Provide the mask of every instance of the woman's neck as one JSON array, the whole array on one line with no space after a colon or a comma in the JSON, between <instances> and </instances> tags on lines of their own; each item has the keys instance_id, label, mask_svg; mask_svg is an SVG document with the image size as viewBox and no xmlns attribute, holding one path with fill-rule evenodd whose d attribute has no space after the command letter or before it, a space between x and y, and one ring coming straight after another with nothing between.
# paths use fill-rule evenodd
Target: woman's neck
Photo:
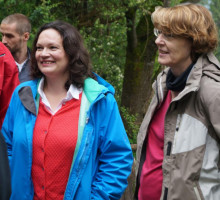
<instances>
[{"instance_id":1,"label":"woman's neck","mask_svg":"<svg viewBox=\"0 0 220 200\"><path fill-rule=\"evenodd\" d=\"M66 97L67 91L65 88L65 82L61 82L58 80L51 80L45 79L44 87L43 90L46 97L49 102L52 109L52 110L56 110L57 107L64 98Z\"/></svg>"},{"instance_id":2,"label":"woman's neck","mask_svg":"<svg viewBox=\"0 0 220 200\"><path fill-rule=\"evenodd\" d=\"M59 80L58 79L54 80L48 79L46 77L44 84L43 90L46 91L54 93L63 93L65 91L66 93L65 84L66 82Z\"/></svg>"},{"instance_id":3,"label":"woman's neck","mask_svg":"<svg viewBox=\"0 0 220 200\"><path fill-rule=\"evenodd\" d=\"M186 60L183 64L175 66L170 66L172 72L175 77L181 76L180 75L184 72L185 72L192 62L191 58L190 58Z\"/></svg>"}]
</instances>

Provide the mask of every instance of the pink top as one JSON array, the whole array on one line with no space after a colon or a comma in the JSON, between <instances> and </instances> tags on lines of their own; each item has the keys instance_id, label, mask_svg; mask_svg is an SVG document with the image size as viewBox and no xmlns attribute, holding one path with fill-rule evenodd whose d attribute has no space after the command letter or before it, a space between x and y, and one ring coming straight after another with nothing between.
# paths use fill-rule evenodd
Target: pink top
<instances>
[{"instance_id":1,"label":"pink top","mask_svg":"<svg viewBox=\"0 0 220 200\"><path fill-rule=\"evenodd\" d=\"M148 136L146 145L146 159L143 165L141 174L139 191L138 192L138 199L141 200L159 200L161 195L162 187L163 176L162 169L163 156L164 156L163 152L164 142L164 122L166 113L168 108L171 101L171 92L169 91L167 95L160 108L155 113L149 126L148 132Z\"/></svg>"}]
</instances>

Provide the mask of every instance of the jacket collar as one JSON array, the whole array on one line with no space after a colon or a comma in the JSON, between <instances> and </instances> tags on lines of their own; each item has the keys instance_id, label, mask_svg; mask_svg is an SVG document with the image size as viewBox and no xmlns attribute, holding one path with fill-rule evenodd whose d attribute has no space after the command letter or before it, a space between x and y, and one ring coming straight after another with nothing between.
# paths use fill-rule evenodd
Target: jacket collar
<instances>
[{"instance_id":1,"label":"jacket collar","mask_svg":"<svg viewBox=\"0 0 220 200\"><path fill-rule=\"evenodd\" d=\"M99 76L96 74L95 74L97 81L91 78L87 78L84 83L84 87L83 90L90 103L94 102L100 94L112 93L113 96L115 92L115 91L112 85L107 82Z\"/></svg>"},{"instance_id":2,"label":"jacket collar","mask_svg":"<svg viewBox=\"0 0 220 200\"><path fill-rule=\"evenodd\" d=\"M37 79L36 80L25 82L19 85L20 88L18 92L20 99L25 108L35 115L37 115L38 111L39 101L39 94L37 91L38 85L40 81L41 80ZM87 78L84 83L84 85L83 92L84 90L86 96L90 103L94 102L98 97L101 94L112 93L114 96L114 90L113 86L97 75L95 73L97 80L97 81L91 78Z\"/></svg>"},{"instance_id":3,"label":"jacket collar","mask_svg":"<svg viewBox=\"0 0 220 200\"><path fill-rule=\"evenodd\" d=\"M19 85L20 89L19 88L18 94L22 103L27 110L28 110L35 115L37 114L37 108L35 104L35 99L38 97L37 88L39 80L37 79L33 81L28 81L23 83Z\"/></svg>"},{"instance_id":4,"label":"jacket collar","mask_svg":"<svg viewBox=\"0 0 220 200\"><path fill-rule=\"evenodd\" d=\"M203 75L204 75L208 76L212 78L219 79L219 83L220 81L220 65L217 59L214 55L213 53L209 53L200 56L192 69L188 77L185 88L178 94L179 95L172 100L176 101L180 99L187 94L191 92L193 92L199 90L200 86L200 82ZM156 94L157 94L157 98L160 105L164 98L167 92L166 83L166 79L169 68L169 67L163 70L158 76L156 80L153 84L153 88Z\"/></svg>"}]
</instances>

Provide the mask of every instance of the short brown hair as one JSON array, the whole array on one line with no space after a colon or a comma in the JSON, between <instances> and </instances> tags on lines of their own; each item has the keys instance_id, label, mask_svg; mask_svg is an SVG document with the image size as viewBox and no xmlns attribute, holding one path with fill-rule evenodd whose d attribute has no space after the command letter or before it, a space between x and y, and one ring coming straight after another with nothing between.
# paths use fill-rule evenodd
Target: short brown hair
<instances>
[{"instance_id":1,"label":"short brown hair","mask_svg":"<svg viewBox=\"0 0 220 200\"><path fill-rule=\"evenodd\" d=\"M24 15L19 13L14 13L16 14L12 14L4 18L1 22L3 24L11 24L15 23L16 25L16 32L21 35L25 33L26 32L30 33L31 31L31 25L30 21L27 16Z\"/></svg>"},{"instance_id":2,"label":"short brown hair","mask_svg":"<svg viewBox=\"0 0 220 200\"><path fill-rule=\"evenodd\" d=\"M207 53L213 51L217 47L218 43L218 34L217 30L216 25L209 10L203 6L196 4L181 4L176 6L168 8L158 7L157 6L155 10L152 15L152 21L155 27L165 33L171 34L182 37L188 38L192 40L192 50L193 54L200 54Z\"/></svg>"}]
</instances>

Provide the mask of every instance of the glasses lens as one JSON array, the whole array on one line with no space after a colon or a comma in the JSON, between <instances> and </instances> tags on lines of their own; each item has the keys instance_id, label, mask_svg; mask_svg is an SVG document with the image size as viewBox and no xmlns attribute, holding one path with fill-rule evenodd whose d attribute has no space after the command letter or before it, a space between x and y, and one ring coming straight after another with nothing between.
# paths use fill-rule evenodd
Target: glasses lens
<instances>
[{"instance_id":1,"label":"glasses lens","mask_svg":"<svg viewBox=\"0 0 220 200\"><path fill-rule=\"evenodd\" d=\"M157 38L159 35L159 30L155 28L154 29L154 34Z\"/></svg>"},{"instance_id":2,"label":"glasses lens","mask_svg":"<svg viewBox=\"0 0 220 200\"><path fill-rule=\"evenodd\" d=\"M162 32L162 31L155 28L154 29L154 35L157 37L159 37L160 34L162 34L164 39L168 40L169 39L173 38L174 36L171 34L166 34Z\"/></svg>"}]
</instances>

